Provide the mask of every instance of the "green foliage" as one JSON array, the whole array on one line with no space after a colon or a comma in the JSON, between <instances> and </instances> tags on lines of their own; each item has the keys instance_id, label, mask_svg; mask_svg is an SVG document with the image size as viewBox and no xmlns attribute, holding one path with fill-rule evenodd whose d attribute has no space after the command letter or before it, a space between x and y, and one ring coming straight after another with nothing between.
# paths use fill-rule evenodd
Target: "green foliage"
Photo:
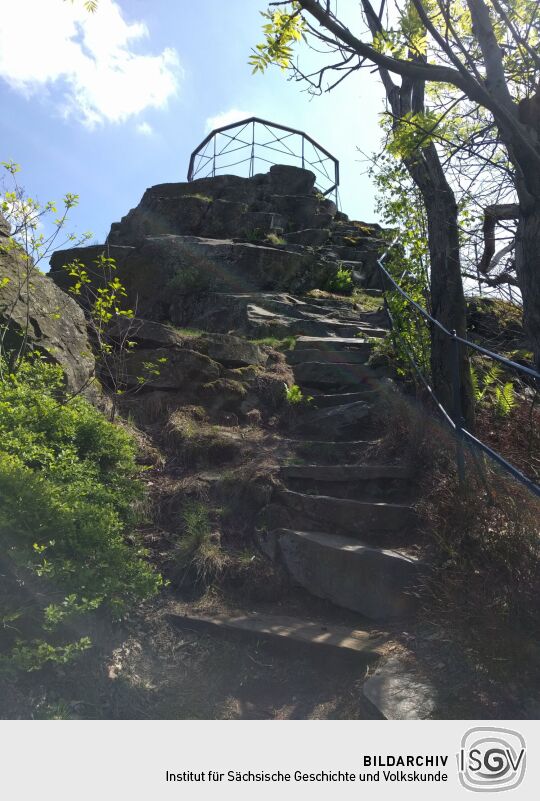
<instances>
[{"instance_id":1,"label":"green foliage","mask_svg":"<svg viewBox=\"0 0 540 801\"><path fill-rule=\"evenodd\" d=\"M211 196L205 195L202 193L189 193L191 194L186 194L182 196L185 198L195 198L204 201L208 203L212 203L213 202L213 198Z\"/></svg>"},{"instance_id":2,"label":"green foliage","mask_svg":"<svg viewBox=\"0 0 540 801\"><path fill-rule=\"evenodd\" d=\"M324 283L323 290L330 292L348 294L352 293L353 287L352 270L345 268L341 265L339 265L335 273L328 278Z\"/></svg>"},{"instance_id":3,"label":"green foliage","mask_svg":"<svg viewBox=\"0 0 540 801\"><path fill-rule=\"evenodd\" d=\"M294 349L296 342L296 336L292 335L284 338L271 337L267 337L249 340L251 343L259 345L265 345L273 348L277 350L285 351Z\"/></svg>"},{"instance_id":4,"label":"green foliage","mask_svg":"<svg viewBox=\"0 0 540 801\"><path fill-rule=\"evenodd\" d=\"M83 0L83 5L86 11L92 14L97 11L98 5L99 0ZM74 0L69 0L73 5Z\"/></svg>"},{"instance_id":5,"label":"green foliage","mask_svg":"<svg viewBox=\"0 0 540 801\"><path fill-rule=\"evenodd\" d=\"M183 578L189 571L193 571L197 580L206 583L215 578L222 572L227 560L218 539L212 536L209 508L199 501L191 500L185 504L182 516L183 533L173 552L173 561L175 568Z\"/></svg>"},{"instance_id":6,"label":"green foliage","mask_svg":"<svg viewBox=\"0 0 540 801\"><path fill-rule=\"evenodd\" d=\"M383 265L398 284L419 305L430 310L430 303L428 267L429 262L427 228L425 209L420 193L413 183L404 165L393 156L385 155L378 158L376 168L372 169L371 174L378 189L377 210L386 225L394 230L399 244L390 250ZM420 316L400 294L387 286L386 298L389 311L395 323L395 332L392 342L392 353L388 354L402 375L415 376L407 353L412 355L424 374L429 377L431 368L430 364L431 346L429 329Z\"/></svg>"},{"instance_id":7,"label":"green foliage","mask_svg":"<svg viewBox=\"0 0 540 801\"><path fill-rule=\"evenodd\" d=\"M135 392L160 375L162 365L166 362L166 358L159 359L154 362L146 361L142 363L142 371L140 375L135 376L135 384L130 387L127 382L128 372L126 365L126 355L137 345L131 336L134 331L134 310L123 307L127 292L123 284L116 274L117 266L115 259L107 256L103 252L93 262L100 277L97 287L83 264L78 258L63 267L73 282L69 291L84 303L86 309L88 323L93 335L94 347L99 374L113 394L113 401L111 419L115 417L117 396L124 395L127 391ZM118 326L123 321L128 321L127 326Z\"/></svg>"},{"instance_id":8,"label":"green foliage","mask_svg":"<svg viewBox=\"0 0 540 801\"><path fill-rule=\"evenodd\" d=\"M286 400L289 404L293 406L297 406L301 404L308 404L312 402L313 398L312 396L305 396L298 385L294 384L289 387L285 383L285 396Z\"/></svg>"},{"instance_id":9,"label":"green foliage","mask_svg":"<svg viewBox=\"0 0 540 801\"><path fill-rule=\"evenodd\" d=\"M278 65L283 71L290 67L293 54L293 46L302 39L305 28L305 23L300 14L301 10L298 2L291 2L291 13L279 9L260 13L267 22L263 26L264 42L257 44L249 60L253 73L264 72L271 65Z\"/></svg>"},{"instance_id":10,"label":"green foliage","mask_svg":"<svg viewBox=\"0 0 540 801\"><path fill-rule=\"evenodd\" d=\"M104 277L104 285L97 287L91 297L91 301L89 311L97 334L103 332L114 317L134 318L134 310L122 308L123 298L127 297L127 292L116 274L117 267L115 259L102 253L93 262ZM74 279L70 292L75 295L81 296L83 288L87 289L88 296L92 282L81 260L76 259L64 267L70 277Z\"/></svg>"},{"instance_id":11,"label":"green foliage","mask_svg":"<svg viewBox=\"0 0 540 801\"><path fill-rule=\"evenodd\" d=\"M44 204L27 195L18 182L19 165L12 161L0 162L5 174L0 181L0 210L8 223L11 231L11 236L2 238L1 252L15 256L14 263L17 272L18 300L27 304L28 310L27 321L17 348L9 354L10 371L16 371L27 350L29 329L31 317L32 291L32 275L42 262L55 250L69 244L73 246L82 244L92 236L88 231L78 238L75 234L64 234L69 213L78 203L78 196L69 192L65 195L59 210L55 201L49 201ZM0 357L7 357L9 322L4 322L0 327ZM5 277L0 279L0 286L6 286L10 280ZM51 316L57 317L59 313L50 311Z\"/></svg>"},{"instance_id":12,"label":"green foliage","mask_svg":"<svg viewBox=\"0 0 540 801\"><path fill-rule=\"evenodd\" d=\"M162 580L145 561L145 550L139 545L128 546L123 534L136 523L136 505L142 495L142 487L136 479L135 448L127 433L112 424L80 396L65 403L62 371L35 356L22 362L17 374L6 374L0 385L0 565L3 576L0 604L4 626L0 634L1 649L0 666L9 669L36 670L48 662L67 662L90 646L89 636L81 635L87 614L101 608L120 617L129 605L157 593ZM77 638L69 632L77 620Z\"/></svg>"},{"instance_id":13,"label":"green foliage","mask_svg":"<svg viewBox=\"0 0 540 801\"><path fill-rule=\"evenodd\" d=\"M353 291L351 300L355 306L359 307L363 311L371 311L375 312L381 310L383 306L383 300L380 295L376 295L356 287Z\"/></svg>"},{"instance_id":14,"label":"green foliage","mask_svg":"<svg viewBox=\"0 0 540 801\"><path fill-rule=\"evenodd\" d=\"M63 197L61 205L52 200L42 204L35 198L28 196L18 182L18 175L21 171L20 165L12 161L0 162L5 172L0 199L0 210L11 227L11 239L2 244L4 251L21 247L28 256L29 264L36 268L53 250L60 248L69 243L73 246L86 242L91 236L91 232L86 232L79 237L72 233L59 238L68 221L69 212L78 205L79 196L69 192Z\"/></svg>"},{"instance_id":15,"label":"green foliage","mask_svg":"<svg viewBox=\"0 0 540 801\"><path fill-rule=\"evenodd\" d=\"M267 243L278 246L286 244L286 240L284 238L273 232L271 232L266 235L265 240Z\"/></svg>"},{"instance_id":16,"label":"green foliage","mask_svg":"<svg viewBox=\"0 0 540 801\"><path fill-rule=\"evenodd\" d=\"M471 366L471 381L476 402L485 409L492 409L498 417L507 417L517 405L515 390L512 381L504 381L504 370L496 362L488 367L482 364L476 366Z\"/></svg>"},{"instance_id":17,"label":"green foliage","mask_svg":"<svg viewBox=\"0 0 540 801\"><path fill-rule=\"evenodd\" d=\"M394 126L392 132L392 137L387 146L387 152L397 158L405 159L410 158L421 149L426 147L434 141L437 135L441 137L441 116L429 110L428 112L404 114Z\"/></svg>"}]
</instances>

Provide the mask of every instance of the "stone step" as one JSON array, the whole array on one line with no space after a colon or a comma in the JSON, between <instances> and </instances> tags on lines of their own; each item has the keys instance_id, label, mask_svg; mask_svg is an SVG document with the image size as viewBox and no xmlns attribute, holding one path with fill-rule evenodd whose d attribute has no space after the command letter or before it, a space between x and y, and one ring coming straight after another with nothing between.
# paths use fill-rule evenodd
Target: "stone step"
<instances>
[{"instance_id":1,"label":"stone step","mask_svg":"<svg viewBox=\"0 0 540 801\"><path fill-rule=\"evenodd\" d=\"M289 490L302 493L312 493L321 496L362 501L406 502L411 496L410 470L401 465L351 464L343 465L306 464L281 466L279 476Z\"/></svg>"},{"instance_id":2,"label":"stone step","mask_svg":"<svg viewBox=\"0 0 540 801\"><path fill-rule=\"evenodd\" d=\"M321 337L332 336L353 337L357 334L366 337L384 338L388 332L384 329L379 329L360 324L350 324L337 320L325 318L300 319L300 318L277 314L255 304L248 304L246 311L247 323L246 332L252 337L274 336L283 337L291 335L298 336L314 336ZM240 334L244 328L238 328Z\"/></svg>"},{"instance_id":3,"label":"stone step","mask_svg":"<svg viewBox=\"0 0 540 801\"><path fill-rule=\"evenodd\" d=\"M323 350L329 352L339 352L343 351L347 352L359 350L360 351L364 350L368 344L361 337L316 337L302 336L297 338L295 350L302 351L314 349Z\"/></svg>"},{"instance_id":4,"label":"stone step","mask_svg":"<svg viewBox=\"0 0 540 801\"><path fill-rule=\"evenodd\" d=\"M350 309L354 307L349 300L336 298L337 297L315 297L308 294L302 298L311 305L336 308L341 309Z\"/></svg>"},{"instance_id":5,"label":"stone step","mask_svg":"<svg viewBox=\"0 0 540 801\"><path fill-rule=\"evenodd\" d=\"M353 388L357 390L368 388L374 388L378 378L385 377L388 371L384 368L371 368L363 364L346 363L336 364L312 361L300 363L294 366L293 370L295 382L301 386L325 389L332 388Z\"/></svg>"},{"instance_id":6,"label":"stone step","mask_svg":"<svg viewBox=\"0 0 540 801\"><path fill-rule=\"evenodd\" d=\"M368 389L357 392L313 395L310 407L316 409L321 409L354 403L359 401L363 401L369 404L375 403L380 396L380 391L377 389Z\"/></svg>"},{"instance_id":7,"label":"stone step","mask_svg":"<svg viewBox=\"0 0 540 801\"><path fill-rule=\"evenodd\" d=\"M318 480L329 482L342 482L374 480L410 480L410 469L403 465L365 464L330 465L308 464L298 465L282 465L279 470L281 479L295 479Z\"/></svg>"},{"instance_id":8,"label":"stone step","mask_svg":"<svg viewBox=\"0 0 540 801\"><path fill-rule=\"evenodd\" d=\"M368 547L351 538L319 532L281 528L260 534L260 544L263 551L272 559L281 563L295 582L314 595L328 600L342 607L353 610L373 619L388 619L412 615L417 601L411 593L417 583L422 565L419 560L404 555L392 550Z\"/></svg>"},{"instance_id":9,"label":"stone step","mask_svg":"<svg viewBox=\"0 0 540 801\"><path fill-rule=\"evenodd\" d=\"M369 439L343 442L326 440L290 439L285 442L301 461L315 461L319 464L353 463L355 459L363 463L366 458L366 453L376 446L378 441Z\"/></svg>"},{"instance_id":10,"label":"stone step","mask_svg":"<svg viewBox=\"0 0 540 801\"><path fill-rule=\"evenodd\" d=\"M330 624L323 624L287 616L278 616L255 613L239 613L191 614L171 614L167 616L171 623L180 628L199 630L215 635L236 636L282 644L289 650L294 647L319 653L325 656L331 653L346 656L373 658L379 656L386 638L380 631L373 635L368 631Z\"/></svg>"},{"instance_id":11,"label":"stone step","mask_svg":"<svg viewBox=\"0 0 540 801\"><path fill-rule=\"evenodd\" d=\"M328 440L338 440L355 438L360 432L364 432L373 425L373 407L371 403L362 400L351 403L306 411L300 418L294 427L294 431L317 436L323 431Z\"/></svg>"},{"instance_id":12,"label":"stone step","mask_svg":"<svg viewBox=\"0 0 540 801\"><path fill-rule=\"evenodd\" d=\"M359 539L372 538L378 541L381 534L391 533L402 540L415 521L414 509L406 504L352 500L330 496L303 493L285 489L278 489L274 495L273 503L286 509L292 526L308 530L316 530L317 528L346 534Z\"/></svg>"},{"instance_id":13,"label":"stone step","mask_svg":"<svg viewBox=\"0 0 540 801\"><path fill-rule=\"evenodd\" d=\"M292 365L315 362L329 364L365 364L371 355L372 347L370 343L362 343L365 347L346 351L342 350L334 351L335 350L312 349L292 350L287 353L286 358L288 363Z\"/></svg>"}]
</instances>

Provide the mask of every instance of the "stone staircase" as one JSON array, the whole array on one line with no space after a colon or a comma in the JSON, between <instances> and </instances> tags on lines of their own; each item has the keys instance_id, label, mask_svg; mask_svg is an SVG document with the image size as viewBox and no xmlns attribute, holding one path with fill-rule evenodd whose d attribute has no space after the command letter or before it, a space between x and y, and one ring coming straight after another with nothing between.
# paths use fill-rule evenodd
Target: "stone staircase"
<instances>
[{"instance_id":1,"label":"stone staircase","mask_svg":"<svg viewBox=\"0 0 540 801\"><path fill-rule=\"evenodd\" d=\"M413 491L410 473L406 464L382 464L365 461L365 444L377 434L376 408L390 388L383 369L367 365L372 350L371 331L381 334L381 314L356 314L346 302L334 301L330 307L324 300L307 311L310 320L325 321L332 313L333 319L345 320L357 336L335 336L331 330L324 336L301 336L286 358L304 395L314 397L294 425L295 446L300 454L296 462L279 465L280 487L261 516L260 544L266 554L283 565L294 581L313 594L377 620L393 619L413 614L415 605L412 591L422 565L410 551L410 534L414 526L415 516L411 503ZM308 454L302 453L302 443L308 445Z\"/></svg>"},{"instance_id":2,"label":"stone staircase","mask_svg":"<svg viewBox=\"0 0 540 801\"><path fill-rule=\"evenodd\" d=\"M273 293L223 295L224 305L235 309L233 334L263 336L275 328L276 318L283 333L299 332L295 348L287 352L287 360L304 395L313 398L297 415L286 442L288 455L274 468L278 482L270 503L259 515L258 544L267 557L282 566L293 582L315 596L359 615L357 625L343 625L337 613L322 621L291 614L284 602L278 615L242 610L214 615L174 610L169 619L179 628L196 630L227 638L250 638L294 651L303 650L327 660L330 652L342 659L355 658L360 666L384 655L389 636L380 630L387 623L391 629L415 614L414 588L422 566L411 550L411 535L416 520L413 508L414 485L407 463L383 463L366 457L381 432L375 412L393 386L384 370L367 365L373 349L372 339L388 335L380 312L357 312L347 301L316 299Z\"/></svg>"}]
</instances>

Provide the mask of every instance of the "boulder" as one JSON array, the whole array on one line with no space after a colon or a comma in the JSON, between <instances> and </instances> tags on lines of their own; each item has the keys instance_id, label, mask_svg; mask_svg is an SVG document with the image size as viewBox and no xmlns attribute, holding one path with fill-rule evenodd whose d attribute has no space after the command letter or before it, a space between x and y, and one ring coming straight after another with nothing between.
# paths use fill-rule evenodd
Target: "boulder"
<instances>
[{"instance_id":1,"label":"boulder","mask_svg":"<svg viewBox=\"0 0 540 801\"><path fill-rule=\"evenodd\" d=\"M296 229L321 228L328 227L333 218L331 213L321 211L319 199L314 195L309 195L275 195L271 197L271 203L273 208L287 219Z\"/></svg>"},{"instance_id":2,"label":"boulder","mask_svg":"<svg viewBox=\"0 0 540 801\"><path fill-rule=\"evenodd\" d=\"M195 332L185 332L176 329L170 325L137 318L120 318L111 329L111 336L118 341L128 340L136 342L142 349L157 348L185 348L205 355L227 367L234 368L267 363L267 356L259 347L243 338L220 333L202 334Z\"/></svg>"},{"instance_id":3,"label":"boulder","mask_svg":"<svg viewBox=\"0 0 540 801\"><path fill-rule=\"evenodd\" d=\"M205 354L215 361L227 367L234 368L265 364L268 358L258 346L245 339L225 334L207 334L190 341L190 347L198 352Z\"/></svg>"},{"instance_id":4,"label":"boulder","mask_svg":"<svg viewBox=\"0 0 540 801\"><path fill-rule=\"evenodd\" d=\"M194 234L200 232L201 236L220 239L237 237L244 233L246 228L244 220L249 207L245 202L222 199L217 199L210 204L209 212L203 224L198 231L194 230L181 232Z\"/></svg>"},{"instance_id":5,"label":"boulder","mask_svg":"<svg viewBox=\"0 0 540 801\"><path fill-rule=\"evenodd\" d=\"M306 220L321 212L325 219L331 219L335 213L335 205L315 195L313 191L315 176L309 171L286 165L274 165L267 174L244 178L226 175L196 180L190 183L161 184L147 189L137 207L133 209L118 223L113 223L107 240L109 244L139 244L145 236L184 235L218 238L251 237L258 232L262 235L274 230L284 230L296 215L296 203L292 203L293 216L290 220L280 215L280 205L273 202L272 197L303 196L310 210Z\"/></svg>"},{"instance_id":6,"label":"boulder","mask_svg":"<svg viewBox=\"0 0 540 801\"><path fill-rule=\"evenodd\" d=\"M49 278L35 268L27 265L26 258L19 247L9 237L3 236L0 240L0 326L7 326L7 335L4 344L7 349L20 347L22 338L26 336L28 349L38 349L52 361L60 365L64 372L68 389L74 393L84 389L87 396L94 400L96 396L96 389L92 385L95 364L88 339L84 313L78 304ZM28 327L26 314L29 310Z\"/></svg>"},{"instance_id":7,"label":"boulder","mask_svg":"<svg viewBox=\"0 0 540 801\"><path fill-rule=\"evenodd\" d=\"M187 337L169 325L139 318L130 318L120 317L110 329L111 337L118 341L128 340L136 342L142 348L176 347L182 347L186 341L190 341L191 337Z\"/></svg>"},{"instance_id":8,"label":"boulder","mask_svg":"<svg viewBox=\"0 0 540 801\"><path fill-rule=\"evenodd\" d=\"M276 164L270 167L269 174L270 191L275 194L282 195L306 195L311 193L315 184L315 174L311 171L293 166Z\"/></svg>"}]
</instances>

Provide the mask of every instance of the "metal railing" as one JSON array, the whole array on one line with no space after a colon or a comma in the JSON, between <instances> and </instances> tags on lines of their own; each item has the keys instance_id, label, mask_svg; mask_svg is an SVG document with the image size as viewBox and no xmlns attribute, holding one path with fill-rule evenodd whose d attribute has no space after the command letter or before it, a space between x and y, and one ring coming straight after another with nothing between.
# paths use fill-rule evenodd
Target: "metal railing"
<instances>
[{"instance_id":1,"label":"metal railing","mask_svg":"<svg viewBox=\"0 0 540 801\"><path fill-rule=\"evenodd\" d=\"M256 117L251 117L244 120L220 127L209 133L193 152L190 159L187 180L191 182L197 178L212 177L234 167L244 165L249 177L254 175L257 164L268 165L288 163L305 168L312 169L316 177L316 187L324 196L334 193L337 204L337 194L339 183L339 161L330 153L310 136L302 131ZM279 154L279 160L268 156L275 153Z\"/></svg>"},{"instance_id":2,"label":"metal railing","mask_svg":"<svg viewBox=\"0 0 540 801\"><path fill-rule=\"evenodd\" d=\"M466 428L461 405L461 392L460 349L464 347L470 349L526 376L536 390L540 390L540 374L532 368L524 366L457 335L456 331L449 331L406 293L397 283L384 266L388 251L377 261L381 279L381 285L386 310L389 317L392 332L400 338L402 348L421 382L446 422L456 435L456 459L459 478L461 485L464 480L465 461L464 456L464 444L468 445L474 458L476 451L480 451L529 489L535 496L540 497L540 486L485 443L477 438ZM433 388L419 366L406 342L402 338L391 311L387 296L387 286L388 282L429 325L434 326L453 342L452 384L454 409L450 414L439 401Z\"/></svg>"}]
</instances>

